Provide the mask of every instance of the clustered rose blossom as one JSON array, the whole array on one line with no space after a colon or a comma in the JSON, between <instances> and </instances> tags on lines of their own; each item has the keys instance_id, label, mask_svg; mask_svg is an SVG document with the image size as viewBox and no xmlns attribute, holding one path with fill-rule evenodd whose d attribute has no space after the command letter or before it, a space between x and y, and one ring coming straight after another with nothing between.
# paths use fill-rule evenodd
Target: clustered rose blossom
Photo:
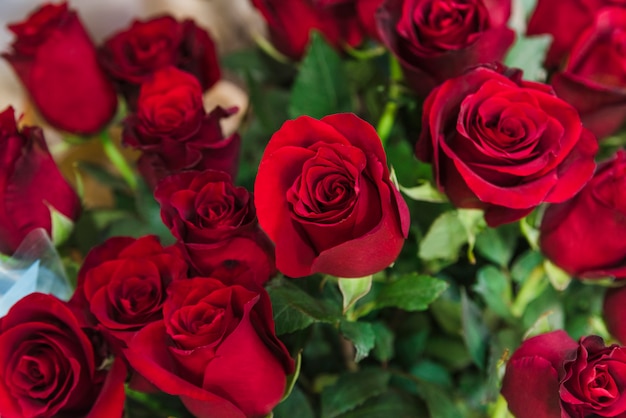
<instances>
[{"instance_id":1,"label":"clustered rose blossom","mask_svg":"<svg viewBox=\"0 0 626 418\"><path fill-rule=\"evenodd\" d=\"M516 418L558 418L601 417L626 418L626 348L617 345L605 346L604 341L598 336L585 336L577 343L562 330L546 333L525 340L508 361L502 385L502 394L507 400L509 409Z\"/></svg>"},{"instance_id":2,"label":"clustered rose blossom","mask_svg":"<svg viewBox=\"0 0 626 418\"><path fill-rule=\"evenodd\" d=\"M620 279L626 278L626 242L623 237L626 232L626 151L621 150L609 160L600 165L593 177L577 195L565 202L549 206L544 214L540 229L540 244L542 252L557 265L572 275L585 278L593 278L612 277Z\"/></svg>"},{"instance_id":3,"label":"clustered rose blossom","mask_svg":"<svg viewBox=\"0 0 626 418\"><path fill-rule=\"evenodd\" d=\"M80 212L80 203L77 195L61 174L49 152L41 129L37 127L17 127L13 108L9 107L0 114L0 253L12 254L28 233L37 228L44 228L50 236L52 232L52 209L72 220L76 220Z\"/></svg>"},{"instance_id":4,"label":"clustered rose blossom","mask_svg":"<svg viewBox=\"0 0 626 418\"><path fill-rule=\"evenodd\" d=\"M546 59L546 66L550 69L558 70L551 80L557 94L570 103L578 110L585 126L601 139L615 132L626 121L626 4L621 0L566 0L562 1L540 0L531 18L528 28L528 34L539 34L546 33L552 35L553 41Z\"/></svg>"},{"instance_id":5,"label":"clustered rose blossom","mask_svg":"<svg viewBox=\"0 0 626 418\"><path fill-rule=\"evenodd\" d=\"M276 245L276 265L281 272L290 277L302 277L318 272L344 277L361 277L381 271L395 261L408 234L409 211L396 186L391 182L385 154L378 135L372 126L353 114L335 114L318 120L305 116L285 123L272 137L266 147L258 171L255 183L255 201L261 226Z\"/></svg>"},{"instance_id":6,"label":"clustered rose blossom","mask_svg":"<svg viewBox=\"0 0 626 418\"><path fill-rule=\"evenodd\" d=\"M159 181L171 174L187 170L202 170L210 168L224 171L235 177L238 167L240 138L237 132L225 138L220 125L220 120L232 114L236 109L225 110L217 107L209 113L205 112L200 84L192 75L171 66L157 71L141 86L136 109L124 120L123 143L143 152L138 162L139 171L153 189Z\"/></svg>"},{"instance_id":7,"label":"clustered rose blossom","mask_svg":"<svg viewBox=\"0 0 626 418\"><path fill-rule=\"evenodd\" d=\"M437 184L457 207L484 209L486 222L491 226L515 221L525 216L543 202L563 202L573 197L592 176L595 166L594 159L598 146L592 134L581 126L580 118L573 107L557 97L548 85L522 80L521 71L497 66L476 68L459 77L446 81L429 95L424 104L421 135L416 145L416 154L419 159L433 164L433 173Z\"/></svg>"},{"instance_id":8,"label":"clustered rose blossom","mask_svg":"<svg viewBox=\"0 0 626 418\"><path fill-rule=\"evenodd\" d=\"M10 64L18 76L40 112L49 123L59 129L79 134L94 134L104 127L114 115L117 107L117 97L112 84L99 66L95 48L76 13L68 8L67 2L56 5L47 4L34 11L25 21L8 25L9 29L15 34L16 38L11 47L11 51L2 55Z\"/></svg>"}]
</instances>

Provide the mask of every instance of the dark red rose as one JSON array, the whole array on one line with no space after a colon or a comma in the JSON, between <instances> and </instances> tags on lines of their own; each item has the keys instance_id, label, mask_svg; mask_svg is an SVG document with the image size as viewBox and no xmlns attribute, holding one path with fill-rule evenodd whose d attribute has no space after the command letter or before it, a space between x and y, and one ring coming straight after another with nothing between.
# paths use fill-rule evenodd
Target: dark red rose
<instances>
[{"instance_id":1,"label":"dark red rose","mask_svg":"<svg viewBox=\"0 0 626 418\"><path fill-rule=\"evenodd\" d=\"M501 393L507 400L509 409L516 418L562 418L559 396L560 382L564 374L563 364L568 355L576 351L578 345L565 331L559 330L530 338L524 341L520 347L516 350L507 363L506 370L502 383Z\"/></svg>"},{"instance_id":2,"label":"dark red rose","mask_svg":"<svg viewBox=\"0 0 626 418\"><path fill-rule=\"evenodd\" d=\"M213 170L207 170L202 172L193 171L176 174L162 180L156 188L154 196L161 206L161 214L163 221L177 239L187 258L199 275L221 278L222 275L231 280L235 270L242 273L248 270L254 272L257 284L261 285L273 275L275 270L273 246L267 237L258 227L252 195L244 187L235 187L227 173Z\"/></svg>"},{"instance_id":3,"label":"dark red rose","mask_svg":"<svg viewBox=\"0 0 626 418\"><path fill-rule=\"evenodd\" d=\"M156 236L146 236L138 239L127 237L115 237L92 249L87 256L79 272L77 287L71 303L83 309L107 338L117 353L121 352L135 333L147 324L162 319L162 306L165 300L167 287L172 281L186 278L188 266L179 250L175 247L163 248Z\"/></svg>"},{"instance_id":4,"label":"dark red rose","mask_svg":"<svg viewBox=\"0 0 626 418\"><path fill-rule=\"evenodd\" d=\"M626 242L623 237L626 232L626 157L626 151L619 151L611 160L603 163L583 190L570 200L560 204L549 206L544 215L541 226L540 245L543 253L557 265L571 274L586 278L599 278L609 276L617 278L626 278Z\"/></svg>"},{"instance_id":5,"label":"dark red rose","mask_svg":"<svg viewBox=\"0 0 626 418\"><path fill-rule=\"evenodd\" d=\"M220 79L221 73L214 43L207 31L199 27L191 20L177 21L172 16L161 16L143 21L135 20L128 29L115 33L105 41L100 50L100 58L104 67L117 84L119 89L133 107L140 85L149 79L157 70L171 66L187 71L198 79L203 90L207 90Z\"/></svg>"},{"instance_id":6,"label":"dark red rose","mask_svg":"<svg viewBox=\"0 0 626 418\"><path fill-rule=\"evenodd\" d=\"M626 348L615 345L606 347L602 338L595 336L582 337L578 344L563 331L559 330L525 340L508 362L501 391L508 403L509 409L516 418L533 418L626 417Z\"/></svg>"},{"instance_id":7,"label":"dark red rose","mask_svg":"<svg viewBox=\"0 0 626 418\"><path fill-rule=\"evenodd\" d=\"M124 401L124 381L126 377L126 367L123 361L115 360L110 369L101 367L107 359L100 354L102 350L96 337L90 330L81 328L77 319L65 303L50 295L34 293L19 300L0 321L0 414L4 418L80 417L99 418L117 418L122 416Z\"/></svg>"},{"instance_id":8,"label":"dark red rose","mask_svg":"<svg viewBox=\"0 0 626 418\"><path fill-rule=\"evenodd\" d=\"M0 252L9 254L15 251L25 236L35 228L45 228L49 235L52 233L51 208L52 208L74 221L80 213L80 203L77 195L62 176L49 152L41 129L37 127L24 127L19 132L15 121L13 108L9 107L0 114Z\"/></svg>"},{"instance_id":9,"label":"dark red rose","mask_svg":"<svg viewBox=\"0 0 626 418\"><path fill-rule=\"evenodd\" d=\"M608 330L620 343L624 344L626 341L626 287L621 287L608 289L605 295L603 306L603 318Z\"/></svg>"},{"instance_id":10,"label":"dark red rose","mask_svg":"<svg viewBox=\"0 0 626 418\"><path fill-rule=\"evenodd\" d=\"M275 335L270 302L266 292L260 288L257 293L240 286L227 286L213 278L195 278L173 282L168 289L168 297L165 303L163 321L151 323L139 332L131 342L128 358L133 367L161 390L169 394L179 396L187 408L198 418L258 418L266 416L281 399L286 385L286 375L293 372L293 362L285 348Z\"/></svg>"},{"instance_id":11,"label":"dark red rose","mask_svg":"<svg viewBox=\"0 0 626 418\"><path fill-rule=\"evenodd\" d=\"M255 183L255 201L261 226L276 244L276 263L279 270L289 277L301 277L320 272L342 277L363 277L388 267L397 257L408 234L409 214L406 204L391 181L384 151L379 138L373 127L353 114L335 114L318 120L305 116L285 123L270 139L261 161Z\"/></svg>"},{"instance_id":12,"label":"dark red rose","mask_svg":"<svg viewBox=\"0 0 626 418\"><path fill-rule=\"evenodd\" d=\"M514 41L514 32L505 26L510 14L511 0L386 0L377 13L377 21L382 41L400 61L405 75L406 82L419 94L426 95L436 86L448 79L459 76L466 70L479 64L500 60Z\"/></svg>"},{"instance_id":13,"label":"dark red rose","mask_svg":"<svg viewBox=\"0 0 626 418\"><path fill-rule=\"evenodd\" d=\"M204 110L200 85L193 76L174 67L167 67L154 73L153 77L142 85L137 103L136 112L129 115L125 120L122 138L123 143L143 151L138 163L138 168L150 186L155 187L159 180L171 174L186 170L203 170L209 168L225 171L233 176L237 173L240 143L240 138L237 133L225 138L220 125L220 120L232 114L236 109L225 110L218 107L208 114Z\"/></svg>"},{"instance_id":14,"label":"dark red rose","mask_svg":"<svg viewBox=\"0 0 626 418\"><path fill-rule=\"evenodd\" d=\"M621 126L626 118L626 8L620 7L602 8L587 30L582 33L572 48L564 71L553 76L552 83L557 95L573 105L578 111L585 127L589 129L600 139L612 134Z\"/></svg>"},{"instance_id":15,"label":"dark red rose","mask_svg":"<svg viewBox=\"0 0 626 418\"><path fill-rule=\"evenodd\" d=\"M15 34L16 38L12 45L12 51L2 54L13 68L44 118L56 128L78 134L93 134L102 129L115 115L117 104L117 97L113 86L99 66L95 48L76 13L68 8L67 2L56 5L47 4L36 10L23 22L8 25L9 30Z\"/></svg>"},{"instance_id":16,"label":"dark red rose","mask_svg":"<svg viewBox=\"0 0 626 418\"><path fill-rule=\"evenodd\" d=\"M626 6L626 1L622 0L539 0L528 24L527 35L548 34L552 35L553 40L547 55L545 64L550 68L559 67L572 48L580 34L588 28L593 22L597 12L604 7L611 6Z\"/></svg>"},{"instance_id":17,"label":"dark red rose","mask_svg":"<svg viewBox=\"0 0 626 418\"><path fill-rule=\"evenodd\" d=\"M593 159L598 147L596 140L590 132L583 128L576 110L555 95L549 86L521 80L521 71L502 68L494 69L480 67L468 72L464 76L449 80L433 91L424 103L421 135L416 146L416 154L420 160L432 163L437 184L457 207L484 209L486 222L491 226L518 220L529 213L542 202L562 202L576 194L590 178L595 167Z\"/></svg>"},{"instance_id":18,"label":"dark red rose","mask_svg":"<svg viewBox=\"0 0 626 418\"><path fill-rule=\"evenodd\" d=\"M363 38L363 30L356 15L354 1L333 1L327 2L316 0L252 0L252 4L260 11L267 23L272 42L278 50L292 59L299 60L304 54L309 41L310 32L314 30L319 31L329 43L339 49L346 44L354 47L360 44Z\"/></svg>"},{"instance_id":19,"label":"dark red rose","mask_svg":"<svg viewBox=\"0 0 626 418\"><path fill-rule=\"evenodd\" d=\"M378 40L381 38L376 19L376 13L378 8L383 4L384 0L356 0L357 13L362 26L367 34L372 38Z\"/></svg>"}]
</instances>

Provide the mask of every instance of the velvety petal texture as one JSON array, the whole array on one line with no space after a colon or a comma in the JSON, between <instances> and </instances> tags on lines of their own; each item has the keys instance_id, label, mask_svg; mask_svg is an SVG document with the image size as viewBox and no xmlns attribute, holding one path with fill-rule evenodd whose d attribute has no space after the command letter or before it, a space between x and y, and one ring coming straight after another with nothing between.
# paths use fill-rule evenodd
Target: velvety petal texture
<instances>
[{"instance_id":1,"label":"velvety petal texture","mask_svg":"<svg viewBox=\"0 0 626 418\"><path fill-rule=\"evenodd\" d=\"M486 222L491 226L514 221L526 215L542 202L562 202L574 196L590 178L595 167L594 157L598 147L595 137L583 128L578 114L573 107L557 97L548 86L522 81L521 72L500 66L476 68L459 77L447 81L430 94L424 104L421 135L416 145L416 154L419 159L433 164L433 171L437 184L457 207L484 209Z\"/></svg>"},{"instance_id":2,"label":"velvety petal texture","mask_svg":"<svg viewBox=\"0 0 626 418\"><path fill-rule=\"evenodd\" d=\"M190 171L170 176L161 181L155 191L155 197L161 206L161 214L163 221L177 239L179 246L195 272L201 275L219 278L223 275L225 282L249 283L250 273L254 276L253 282L259 287L275 274L274 248L268 237L259 229L252 194L242 187L235 187L228 173L212 170L206 170L202 172ZM237 275L241 275L242 282L237 281Z\"/></svg>"},{"instance_id":3,"label":"velvety petal texture","mask_svg":"<svg viewBox=\"0 0 626 418\"><path fill-rule=\"evenodd\" d=\"M80 202L75 192L62 176L49 152L41 129L37 127L25 127L18 131L13 108L9 107L0 114L0 252L10 254L15 251L25 236L35 228L44 228L50 235L52 232L51 207L72 220L76 220L80 212Z\"/></svg>"},{"instance_id":4,"label":"velvety petal texture","mask_svg":"<svg viewBox=\"0 0 626 418\"><path fill-rule=\"evenodd\" d=\"M552 261L560 267L573 275L584 278L614 277L619 279L626 278L626 243L624 239L626 232L626 201L624 193L626 189L626 152L620 149L615 156L600 165L590 182L583 188L581 192L568 201L548 207L544 215L541 226L540 245L543 253Z\"/></svg>"},{"instance_id":5,"label":"velvety petal texture","mask_svg":"<svg viewBox=\"0 0 626 418\"><path fill-rule=\"evenodd\" d=\"M99 354L106 351L106 347L101 347L91 331L81 328L79 321L65 303L50 295L34 293L19 300L0 321L0 367L3 371L0 377L0 413L7 418L26 418L59 416L117 418L122 416L124 404L124 381L126 377L126 368L122 360L115 360L109 368L100 367L106 359Z\"/></svg>"},{"instance_id":6,"label":"velvety petal texture","mask_svg":"<svg viewBox=\"0 0 626 418\"><path fill-rule=\"evenodd\" d=\"M479 64L500 61L514 40L514 32L505 26L510 14L511 6L510 0L386 0L377 12L377 25L382 41L399 60L403 69L406 82L420 95L427 95L433 88L449 78L457 77L470 68Z\"/></svg>"},{"instance_id":7,"label":"velvety petal texture","mask_svg":"<svg viewBox=\"0 0 626 418\"><path fill-rule=\"evenodd\" d=\"M261 226L276 245L276 267L287 276L301 277L318 272L344 277L362 277L380 271L395 261L408 234L409 215L407 206L389 177L385 154L380 141L373 127L353 114L336 114L318 120L305 116L285 123L271 138L262 157L255 184L255 201Z\"/></svg>"},{"instance_id":8,"label":"velvety petal texture","mask_svg":"<svg viewBox=\"0 0 626 418\"><path fill-rule=\"evenodd\" d=\"M168 289L168 297L165 303L163 321L150 324L138 333L132 341L127 354L131 366L161 390L170 394L180 396L187 408L197 417L214 418L260 418L266 416L280 400L285 389L287 375L293 372L293 363L285 348L275 335L269 299L264 290L252 291L240 286L227 286L214 278L195 278L173 282Z\"/></svg>"},{"instance_id":9,"label":"velvety petal texture","mask_svg":"<svg viewBox=\"0 0 626 418\"><path fill-rule=\"evenodd\" d=\"M225 171L234 177L238 169L240 138L237 133L224 137L219 121L236 112L236 108L226 110L218 107L206 114L203 106L201 86L195 77L174 67L167 67L155 72L149 80L142 84L138 99L136 112L132 113L125 119L122 137L123 143L143 151L138 163L139 170L152 188L163 178L175 173L187 170L203 170L209 168Z\"/></svg>"},{"instance_id":10,"label":"velvety petal texture","mask_svg":"<svg viewBox=\"0 0 626 418\"><path fill-rule=\"evenodd\" d=\"M94 45L75 12L69 9L67 3L47 4L34 11L25 21L8 25L10 30L14 33L15 38L10 51L2 55L9 63L32 98L39 111L50 124L59 129L78 134L94 134L103 128L114 116L117 106L117 97L114 87L100 67Z\"/></svg>"},{"instance_id":11,"label":"velvety petal texture","mask_svg":"<svg viewBox=\"0 0 626 418\"><path fill-rule=\"evenodd\" d=\"M614 337L622 344L626 344L626 321L623 319L626 318L626 287L622 286L620 287L607 289L604 300L602 316L609 332Z\"/></svg>"},{"instance_id":12,"label":"velvety petal texture","mask_svg":"<svg viewBox=\"0 0 626 418\"><path fill-rule=\"evenodd\" d=\"M173 66L190 73L198 80L203 90L207 90L221 78L221 72L214 43L209 33L189 19L179 22L171 16L165 15L146 20L134 20L128 28L113 34L105 41L99 52L100 61L109 75L116 83L117 87L133 108L141 85L150 78L154 72L167 67Z\"/></svg>"}]
</instances>

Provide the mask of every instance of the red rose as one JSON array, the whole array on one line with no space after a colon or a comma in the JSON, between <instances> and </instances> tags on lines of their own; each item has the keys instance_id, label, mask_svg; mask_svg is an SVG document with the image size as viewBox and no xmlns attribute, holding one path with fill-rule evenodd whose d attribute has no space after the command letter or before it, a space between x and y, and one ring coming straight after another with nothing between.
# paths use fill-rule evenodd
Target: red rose
<instances>
[{"instance_id":1,"label":"red rose","mask_svg":"<svg viewBox=\"0 0 626 418\"><path fill-rule=\"evenodd\" d=\"M553 40L547 55L546 64L549 68L558 67L568 54L580 34L591 25L597 12L604 7L626 5L625 0L538 0L537 5L529 21L527 31L527 35L548 34L552 35Z\"/></svg>"},{"instance_id":2,"label":"red rose","mask_svg":"<svg viewBox=\"0 0 626 418\"><path fill-rule=\"evenodd\" d=\"M126 377L126 367L122 361L115 360L109 371L101 366L106 359L100 354L102 350L93 334L81 328L77 319L65 304L51 295L33 293L18 301L0 321L0 413L3 418L68 417L113 418L122 416L124 401L124 381Z\"/></svg>"},{"instance_id":3,"label":"red rose","mask_svg":"<svg viewBox=\"0 0 626 418\"><path fill-rule=\"evenodd\" d=\"M162 219L177 239L188 260L199 274L219 278L223 273L228 280L232 280L232 269L242 272L248 270L254 272L256 284L261 285L275 273L274 258L274 251L271 243L258 226L252 195L244 187L235 187L227 173L211 170L200 172L185 172L170 176L161 181L154 192L155 199L160 203Z\"/></svg>"},{"instance_id":4,"label":"red rose","mask_svg":"<svg viewBox=\"0 0 626 418\"><path fill-rule=\"evenodd\" d=\"M119 89L133 107L140 85L151 77L159 69L174 66L191 73L200 81L203 90L207 90L220 79L221 73L214 43L207 31L199 27L191 20L177 21L172 16L162 16L144 21L135 20L128 29L116 33L107 39L100 50L100 58L104 67L117 84Z\"/></svg>"},{"instance_id":5,"label":"red rose","mask_svg":"<svg viewBox=\"0 0 626 418\"><path fill-rule=\"evenodd\" d=\"M447 81L431 93L424 104L421 135L416 146L417 158L433 163L433 171L438 185L457 207L484 209L486 222L492 226L517 220L528 214L542 202L561 202L570 198L581 189L591 176L595 167L594 156L597 150L597 143L593 135L583 128L576 110L570 105L555 96L549 86L521 80L521 71L500 68L495 70L483 67L473 70L460 77Z\"/></svg>"},{"instance_id":6,"label":"red rose","mask_svg":"<svg viewBox=\"0 0 626 418\"><path fill-rule=\"evenodd\" d=\"M569 201L548 207L544 215L541 226L540 245L543 253L558 266L573 275L588 278L599 278L609 276L626 279L626 242L623 237L626 232L626 161L626 151L619 151L615 157L599 166L597 171L589 183L575 196Z\"/></svg>"},{"instance_id":7,"label":"red rose","mask_svg":"<svg viewBox=\"0 0 626 418\"><path fill-rule=\"evenodd\" d=\"M376 23L375 16L376 11L383 2L385 0L313 0L314 4L324 8L335 7L342 5L347 8L351 6L344 6L346 5L350 5L355 8L361 26L367 35L374 39L379 39L379 35Z\"/></svg>"},{"instance_id":8,"label":"red rose","mask_svg":"<svg viewBox=\"0 0 626 418\"><path fill-rule=\"evenodd\" d=\"M373 127L353 114L336 114L318 120L305 116L285 123L270 139L261 161L255 183L255 201L261 226L276 244L276 263L279 270L289 277L300 277L319 272L344 277L360 277L375 273L389 266L397 257L408 234L409 218L408 208L390 179L384 151L379 138Z\"/></svg>"},{"instance_id":9,"label":"red rose","mask_svg":"<svg viewBox=\"0 0 626 418\"><path fill-rule=\"evenodd\" d=\"M24 237L33 229L44 228L51 235L51 207L72 220L78 217L80 210L80 203L76 194L62 176L48 151L41 128L35 127L25 127L18 131L14 117L14 110L10 107L0 114L0 253L11 253L16 250Z\"/></svg>"},{"instance_id":10,"label":"red rose","mask_svg":"<svg viewBox=\"0 0 626 418\"><path fill-rule=\"evenodd\" d=\"M602 338L595 336L583 337L578 344L563 331L559 330L525 340L508 362L502 386L502 394L506 398L510 410L516 418L546 418L613 417L622 418L626 417L626 348L615 345L606 348Z\"/></svg>"},{"instance_id":11,"label":"red rose","mask_svg":"<svg viewBox=\"0 0 626 418\"><path fill-rule=\"evenodd\" d=\"M135 333L147 324L162 319L162 306L165 300L167 287L171 281L186 278L188 267L181 254L175 247L163 248L155 236L147 236L137 239L126 237L115 237L92 249L87 256L79 272L77 288L71 302L88 312L118 354L122 351Z\"/></svg>"},{"instance_id":12,"label":"red rose","mask_svg":"<svg viewBox=\"0 0 626 418\"><path fill-rule=\"evenodd\" d=\"M237 173L240 142L240 137L236 133L224 139L219 120L232 114L233 110L225 110L218 107L207 115L204 110L200 85L194 77L173 67L168 67L154 73L153 77L142 85L137 103L137 110L126 118L122 139L124 143L143 152L138 162L139 170L153 188L159 180L171 174L185 170L203 170L209 168L226 171L233 176Z\"/></svg>"},{"instance_id":13,"label":"red rose","mask_svg":"<svg viewBox=\"0 0 626 418\"><path fill-rule=\"evenodd\" d=\"M511 0L386 0L378 11L377 17L380 34L383 42L400 61L408 84L420 94L425 95L436 86L448 79L459 76L466 70L479 64L500 60L513 42L515 33L505 26L510 14Z\"/></svg>"},{"instance_id":14,"label":"red rose","mask_svg":"<svg viewBox=\"0 0 626 418\"><path fill-rule=\"evenodd\" d=\"M113 86L99 66L95 49L92 42L75 12L68 9L67 3L55 4L47 4L38 9L23 22L12 24L7 27L15 34L16 39L12 45L12 51L2 55L11 65L41 113L50 124L60 129L79 134L93 134L102 129L114 116L117 105L117 97Z\"/></svg>"},{"instance_id":15,"label":"red rose","mask_svg":"<svg viewBox=\"0 0 626 418\"><path fill-rule=\"evenodd\" d=\"M327 41L338 49L345 44L355 47L360 44L363 38L362 29L356 15L353 1L341 1L330 4L319 4L325 2L317 0L252 0L252 4L260 11L267 23L272 42L279 51L295 60L299 60L304 54L309 41L310 31L315 30L320 31Z\"/></svg>"},{"instance_id":16,"label":"red rose","mask_svg":"<svg viewBox=\"0 0 626 418\"><path fill-rule=\"evenodd\" d=\"M293 372L293 362L282 343L275 336L270 303L267 294L261 288L258 293L239 286L227 286L215 279L205 277L173 282L168 289L168 297L165 303L163 321L151 323L139 332L131 342L128 358L132 366L162 391L172 395L178 395L189 410L196 416L202 418L246 418L266 416L281 399L286 385L286 375Z\"/></svg>"},{"instance_id":17,"label":"red rose","mask_svg":"<svg viewBox=\"0 0 626 418\"><path fill-rule=\"evenodd\" d=\"M611 7L602 9L596 16L593 22L572 47L568 61L562 73L558 73L553 77L552 82L557 95L574 106L580 114L584 125L600 139L613 133L621 126L626 118L626 68L624 64L624 56L626 45L626 8Z\"/></svg>"},{"instance_id":18,"label":"red rose","mask_svg":"<svg viewBox=\"0 0 626 418\"><path fill-rule=\"evenodd\" d=\"M621 287L608 289L605 295L603 306L603 318L608 330L620 343L624 344L626 340L626 287Z\"/></svg>"}]
</instances>

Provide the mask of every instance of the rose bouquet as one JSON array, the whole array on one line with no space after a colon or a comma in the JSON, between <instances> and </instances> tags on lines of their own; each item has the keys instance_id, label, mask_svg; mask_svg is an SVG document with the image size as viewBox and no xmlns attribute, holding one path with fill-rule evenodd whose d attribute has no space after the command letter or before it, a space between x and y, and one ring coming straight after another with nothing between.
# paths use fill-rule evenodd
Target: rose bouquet
<instances>
[{"instance_id":1,"label":"rose bouquet","mask_svg":"<svg viewBox=\"0 0 626 418\"><path fill-rule=\"evenodd\" d=\"M135 20L96 45L71 3L44 4L8 28L15 36L4 56L36 111L23 112L15 105L0 112L0 369L0 417L202 417L206 418L509 417L569 418L626 417L626 292L626 150L626 4L616 0L537 0L249 0L267 32L250 34L249 48L223 54L210 32L191 19L161 15ZM225 85L246 91L246 99L236 105L215 93ZM89 158L75 157L76 149L90 149Z\"/></svg>"}]
</instances>

